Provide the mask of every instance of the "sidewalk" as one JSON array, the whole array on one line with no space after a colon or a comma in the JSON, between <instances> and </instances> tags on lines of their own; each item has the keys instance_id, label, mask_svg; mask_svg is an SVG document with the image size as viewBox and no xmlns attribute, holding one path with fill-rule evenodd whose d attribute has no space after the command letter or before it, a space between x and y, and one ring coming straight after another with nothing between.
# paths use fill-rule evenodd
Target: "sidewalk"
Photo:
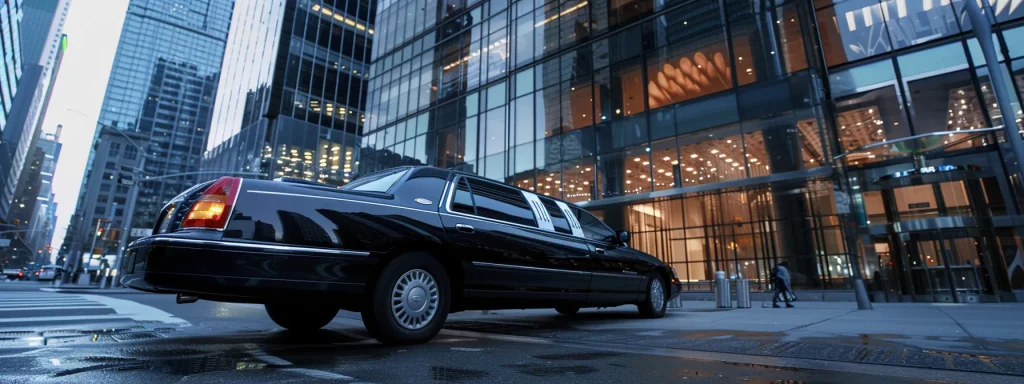
<instances>
[{"instance_id":1,"label":"sidewalk","mask_svg":"<svg viewBox=\"0 0 1024 384\"><path fill-rule=\"evenodd\" d=\"M716 309L714 302L684 302L683 308L671 310L664 318L652 320L637 318L634 306L597 310L584 310L574 317L559 316L552 310L493 311L486 313L475 311L450 315L448 328L560 339L587 342L615 343L655 347L878 364L884 364L1024 375L1024 304L958 304L876 303L871 311L858 311L854 302L797 302L794 309L762 308L759 301L751 309Z\"/></svg>"}]
</instances>

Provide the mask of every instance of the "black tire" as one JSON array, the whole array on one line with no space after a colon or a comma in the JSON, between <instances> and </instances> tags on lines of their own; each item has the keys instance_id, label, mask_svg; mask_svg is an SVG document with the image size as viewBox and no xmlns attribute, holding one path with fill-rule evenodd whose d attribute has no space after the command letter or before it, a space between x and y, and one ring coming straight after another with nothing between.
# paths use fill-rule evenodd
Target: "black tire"
<instances>
[{"instance_id":1,"label":"black tire","mask_svg":"<svg viewBox=\"0 0 1024 384\"><path fill-rule=\"evenodd\" d=\"M579 312L580 308L579 307L565 306L560 306L555 308L555 309L559 314L567 316L571 316L575 315Z\"/></svg>"},{"instance_id":2,"label":"black tire","mask_svg":"<svg viewBox=\"0 0 1024 384\"><path fill-rule=\"evenodd\" d=\"M430 255L419 253L411 253L400 256L389 263L381 273L369 296L367 307L361 314L368 333L382 343L392 345L402 345L423 343L429 341L438 334L447 318L450 304L450 284L446 273L442 265ZM433 280L436 286L436 298L431 299L432 294L425 291L418 291L426 294L425 300L420 307L426 311L413 315L421 320L422 324L404 325L401 322L409 322L412 317L406 311L399 311L407 315L400 321L393 312L392 305L397 301L393 293L401 280L407 276L415 276L424 277L423 272ZM433 315L426 315L431 305L431 300L435 300L433 306ZM416 307L420 303L409 301L410 308ZM415 286L416 282L403 285L408 287ZM410 296L408 300L416 300L414 296ZM416 294L410 291L410 295Z\"/></svg>"},{"instance_id":3,"label":"black tire","mask_svg":"<svg viewBox=\"0 0 1024 384\"><path fill-rule=\"evenodd\" d=\"M665 280L656 274L649 276L645 295L645 299L642 303L638 304L638 309L642 317L647 318L663 318L667 309L670 286L665 281ZM660 306L655 298L656 294L651 292L655 287L655 282L659 283L661 295Z\"/></svg>"},{"instance_id":4,"label":"black tire","mask_svg":"<svg viewBox=\"0 0 1024 384\"><path fill-rule=\"evenodd\" d=\"M318 330L330 323L335 317L339 310L337 307L325 307L321 304L276 302L278 303L266 303L265 307L269 316L275 323L284 328L291 331L302 332L310 332Z\"/></svg>"}]
</instances>

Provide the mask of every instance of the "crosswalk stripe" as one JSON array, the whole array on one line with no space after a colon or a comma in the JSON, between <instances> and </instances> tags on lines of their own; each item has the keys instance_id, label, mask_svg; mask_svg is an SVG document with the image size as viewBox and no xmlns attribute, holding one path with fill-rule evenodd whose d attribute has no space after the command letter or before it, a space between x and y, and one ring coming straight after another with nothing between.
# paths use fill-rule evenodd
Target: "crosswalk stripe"
<instances>
[{"instance_id":1,"label":"crosswalk stripe","mask_svg":"<svg viewBox=\"0 0 1024 384\"><path fill-rule=\"evenodd\" d=\"M79 301L84 299L77 298L57 298L27 299L0 299L0 303L11 303L34 302L56 302Z\"/></svg>"},{"instance_id":2,"label":"crosswalk stripe","mask_svg":"<svg viewBox=\"0 0 1024 384\"><path fill-rule=\"evenodd\" d=\"M70 321L95 320L132 320L130 316L122 315L89 315L87 316L58 316L36 317L24 317L0 319L0 323L23 323L47 322Z\"/></svg>"},{"instance_id":3,"label":"crosswalk stripe","mask_svg":"<svg viewBox=\"0 0 1024 384\"><path fill-rule=\"evenodd\" d=\"M34 307L12 308L4 308L0 307L0 312L7 311L30 311L53 310L62 310L85 309L109 309L108 307L100 305L92 305L88 306L60 306L56 307L52 306L44 307Z\"/></svg>"},{"instance_id":4,"label":"crosswalk stripe","mask_svg":"<svg viewBox=\"0 0 1024 384\"><path fill-rule=\"evenodd\" d=\"M6 305L0 304L0 308L32 308L44 306L50 306L54 307L58 306L79 305L87 305L102 306L102 304L92 302L85 300L69 303L45 303L23 304L14 304Z\"/></svg>"},{"instance_id":5,"label":"crosswalk stripe","mask_svg":"<svg viewBox=\"0 0 1024 384\"><path fill-rule=\"evenodd\" d=\"M31 326L38 324L48 327L55 323L118 322L146 322L151 321L176 326L188 326L192 324L185 320L153 307L127 300L98 295L78 294L50 294L7 296L0 299L0 315L8 316L0 319L0 328ZM84 315L80 312L69 311L98 310L89 315ZM37 316L51 312L54 316Z\"/></svg>"}]
</instances>

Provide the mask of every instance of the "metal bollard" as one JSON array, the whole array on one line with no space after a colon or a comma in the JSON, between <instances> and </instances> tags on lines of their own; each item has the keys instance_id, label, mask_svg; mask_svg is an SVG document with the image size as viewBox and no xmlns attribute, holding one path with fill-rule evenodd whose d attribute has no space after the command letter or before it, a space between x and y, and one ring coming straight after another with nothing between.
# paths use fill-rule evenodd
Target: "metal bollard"
<instances>
[{"instance_id":1,"label":"metal bollard","mask_svg":"<svg viewBox=\"0 0 1024 384\"><path fill-rule=\"evenodd\" d=\"M715 271L715 284L716 304L717 308L732 308L732 303L730 293L730 280L727 279L724 271Z\"/></svg>"},{"instance_id":2,"label":"metal bollard","mask_svg":"<svg viewBox=\"0 0 1024 384\"><path fill-rule=\"evenodd\" d=\"M745 279L738 279L736 285L736 291L737 295L736 302L736 308L751 308L751 304L749 284L749 280Z\"/></svg>"}]
</instances>

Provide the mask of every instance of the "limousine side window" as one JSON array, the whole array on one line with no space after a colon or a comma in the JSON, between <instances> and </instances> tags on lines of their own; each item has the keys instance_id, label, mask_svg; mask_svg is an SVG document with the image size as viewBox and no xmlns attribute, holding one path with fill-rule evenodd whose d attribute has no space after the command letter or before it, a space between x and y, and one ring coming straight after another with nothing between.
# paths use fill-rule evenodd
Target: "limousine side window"
<instances>
[{"instance_id":1,"label":"limousine side window","mask_svg":"<svg viewBox=\"0 0 1024 384\"><path fill-rule=\"evenodd\" d=\"M477 215L476 211L469 188L467 183L466 178L460 178L457 184L452 204L452 211L466 214Z\"/></svg>"},{"instance_id":2,"label":"limousine side window","mask_svg":"<svg viewBox=\"0 0 1024 384\"><path fill-rule=\"evenodd\" d=\"M551 220L556 232L571 235L573 233L565 216L553 199L540 196L539 197L552 220Z\"/></svg>"},{"instance_id":3,"label":"limousine side window","mask_svg":"<svg viewBox=\"0 0 1024 384\"><path fill-rule=\"evenodd\" d=\"M519 190L499 184L484 181L473 178L467 178L469 187L472 192L472 199L475 204L477 215L483 217L519 224L531 226L537 226L532 210L525 198Z\"/></svg>"},{"instance_id":4,"label":"limousine side window","mask_svg":"<svg viewBox=\"0 0 1024 384\"><path fill-rule=\"evenodd\" d=\"M599 241L611 243L615 240L616 236L615 232L609 228L601 221L585 210L581 209L576 209L576 214L583 231L585 237L589 239Z\"/></svg>"}]
</instances>

